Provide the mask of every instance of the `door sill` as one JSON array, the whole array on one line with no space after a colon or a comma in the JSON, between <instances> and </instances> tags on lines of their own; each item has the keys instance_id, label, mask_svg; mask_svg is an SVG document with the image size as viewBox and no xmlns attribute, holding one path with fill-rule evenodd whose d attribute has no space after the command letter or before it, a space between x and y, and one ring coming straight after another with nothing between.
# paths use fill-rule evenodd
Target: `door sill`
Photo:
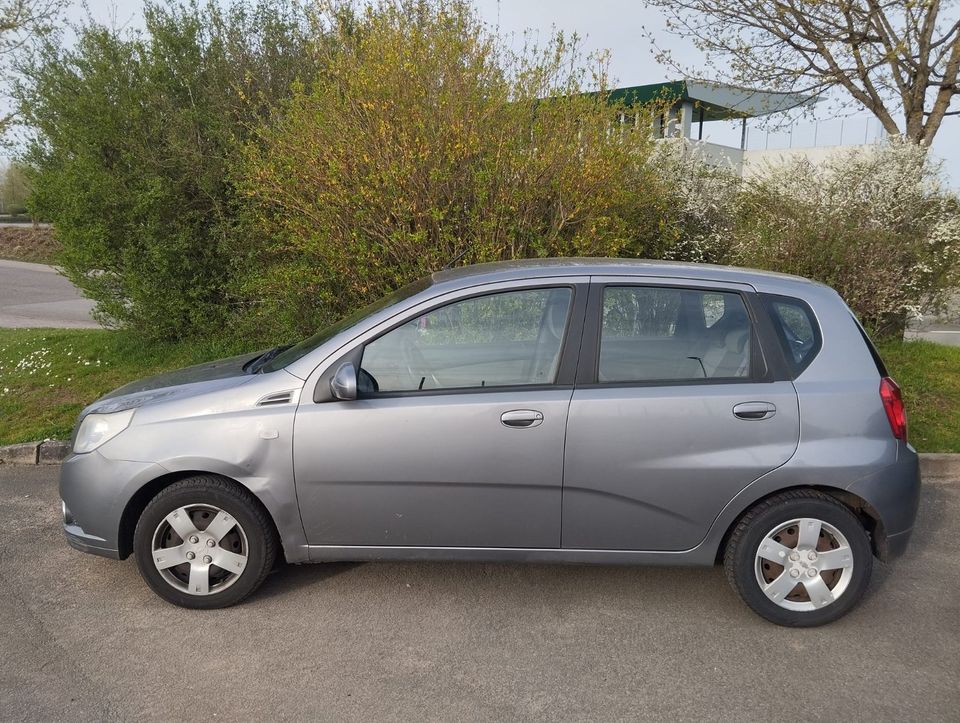
<instances>
[{"instance_id":1,"label":"door sill","mask_svg":"<svg viewBox=\"0 0 960 723\"><path fill-rule=\"evenodd\" d=\"M511 562L593 564L678 566L713 565L715 558L714 553L700 547L682 551L650 551L543 548L478 547L307 545L310 562L354 561L448 561Z\"/></svg>"}]
</instances>

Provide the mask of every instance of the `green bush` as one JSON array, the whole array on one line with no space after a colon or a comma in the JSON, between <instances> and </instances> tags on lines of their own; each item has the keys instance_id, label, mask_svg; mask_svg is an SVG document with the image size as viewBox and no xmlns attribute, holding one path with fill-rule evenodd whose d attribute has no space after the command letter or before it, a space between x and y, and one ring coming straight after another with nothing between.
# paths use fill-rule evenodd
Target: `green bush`
<instances>
[{"instance_id":1,"label":"green bush","mask_svg":"<svg viewBox=\"0 0 960 723\"><path fill-rule=\"evenodd\" d=\"M88 20L76 29L77 41L68 45L53 37L20 63L23 78L16 95L31 138L23 158L35 189L29 203L32 214L54 222L62 249L59 260L70 279L95 301L99 318L153 336L176 337L215 329L226 319L231 263L226 242L235 222L234 190L227 178L227 165L253 125L287 94L295 77L309 80L315 67L309 22L301 10L279 0L238 0L225 8L217 2L176 4L146 3L144 31L121 33Z\"/></svg>"},{"instance_id":2,"label":"green bush","mask_svg":"<svg viewBox=\"0 0 960 723\"><path fill-rule=\"evenodd\" d=\"M664 251L663 219L668 215L667 196L649 157L652 144L642 119L637 130L612 124L619 109L607 103L605 75L587 70L604 66L579 54L576 40L557 35L544 47L511 52L482 25L466 2L386 1L356 11L346 4L327 5L317 20L330 34L320 53L321 72L312 83L299 84L250 141L233 174L247 204L247 233L237 237L239 303L247 329L256 336L302 334L400 285L444 266L497 260L569 255L658 256Z\"/></svg>"}]
</instances>

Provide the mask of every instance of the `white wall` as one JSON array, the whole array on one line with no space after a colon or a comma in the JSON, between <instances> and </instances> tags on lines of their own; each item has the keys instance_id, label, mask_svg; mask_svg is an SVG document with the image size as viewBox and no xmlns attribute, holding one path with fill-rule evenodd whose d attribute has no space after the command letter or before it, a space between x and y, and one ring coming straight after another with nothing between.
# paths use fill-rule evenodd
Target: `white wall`
<instances>
[{"instance_id":1,"label":"white wall","mask_svg":"<svg viewBox=\"0 0 960 723\"><path fill-rule=\"evenodd\" d=\"M849 152L852 148L866 152L877 147L875 144L843 145L804 148L743 150L739 148L702 141L686 139L684 142L689 151L696 154L707 163L728 168L744 177L755 175L768 166L780 165L799 158L806 158L815 164L820 163L837 154ZM658 142L679 142L679 139L664 139Z\"/></svg>"},{"instance_id":2,"label":"white wall","mask_svg":"<svg viewBox=\"0 0 960 723\"><path fill-rule=\"evenodd\" d=\"M858 144L802 148L767 150L760 149L742 151L742 159L741 176L748 177L756 174L769 165L777 166L801 158L806 158L815 164L821 163L835 155L855 150L867 151L876 148L876 144Z\"/></svg>"}]
</instances>

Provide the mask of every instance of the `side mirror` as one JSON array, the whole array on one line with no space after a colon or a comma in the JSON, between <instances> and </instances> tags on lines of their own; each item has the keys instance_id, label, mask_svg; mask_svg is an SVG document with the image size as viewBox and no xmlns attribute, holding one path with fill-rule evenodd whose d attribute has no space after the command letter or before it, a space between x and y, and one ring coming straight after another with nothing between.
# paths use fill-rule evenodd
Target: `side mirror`
<instances>
[{"instance_id":1,"label":"side mirror","mask_svg":"<svg viewBox=\"0 0 960 723\"><path fill-rule=\"evenodd\" d=\"M345 362L339 367L330 383L331 392L334 398L343 401L355 400L357 397L357 372L353 363L349 362Z\"/></svg>"}]
</instances>

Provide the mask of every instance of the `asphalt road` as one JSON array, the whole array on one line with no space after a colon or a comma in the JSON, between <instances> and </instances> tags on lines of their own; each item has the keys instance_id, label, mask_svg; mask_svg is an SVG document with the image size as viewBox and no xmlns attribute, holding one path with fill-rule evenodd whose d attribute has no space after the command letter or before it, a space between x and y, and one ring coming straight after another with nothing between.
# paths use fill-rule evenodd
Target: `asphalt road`
<instances>
[{"instance_id":1,"label":"asphalt road","mask_svg":"<svg viewBox=\"0 0 960 723\"><path fill-rule=\"evenodd\" d=\"M62 276L52 266L0 259L0 327L15 328L34 327L95 328L100 325L89 316L94 303L82 296L69 280Z\"/></svg>"},{"instance_id":2,"label":"asphalt road","mask_svg":"<svg viewBox=\"0 0 960 723\"><path fill-rule=\"evenodd\" d=\"M288 567L270 575L263 588L240 607L197 613L164 604L141 583L133 561L115 562L73 552L61 538L54 468L0 468L0 718L6 720L446 720L957 720L960 709L960 555L960 482L925 485L917 534L908 555L889 566L878 564L870 590L859 608L829 628L785 630L762 621L738 601L719 570L484 564L367 563Z\"/></svg>"},{"instance_id":3,"label":"asphalt road","mask_svg":"<svg viewBox=\"0 0 960 723\"><path fill-rule=\"evenodd\" d=\"M945 345L960 346L960 293L955 293L948 296L944 308L939 315L927 315L923 320L911 322L905 334L906 339L917 338L924 339Z\"/></svg>"},{"instance_id":4,"label":"asphalt road","mask_svg":"<svg viewBox=\"0 0 960 723\"><path fill-rule=\"evenodd\" d=\"M955 346L960 346L960 324L940 324L933 327L924 327L921 329L908 329L905 334L905 339L922 339L946 345Z\"/></svg>"}]
</instances>

